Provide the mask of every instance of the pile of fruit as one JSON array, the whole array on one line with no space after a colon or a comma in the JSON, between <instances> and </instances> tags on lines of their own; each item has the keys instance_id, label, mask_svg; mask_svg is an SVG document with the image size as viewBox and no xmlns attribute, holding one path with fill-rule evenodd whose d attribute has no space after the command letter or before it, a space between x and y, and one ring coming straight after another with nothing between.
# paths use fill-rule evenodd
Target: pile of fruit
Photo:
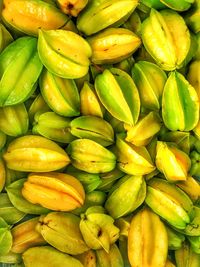
<instances>
[{"instance_id":1,"label":"pile of fruit","mask_svg":"<svg viewBox=\"0 0 200 267\"><path fill-rule=\"evenodd\" d=\"M1 16L0 33L0 258L1 266L30 267L200 267L200 104L200 0L18 0L3 0L0 11Z\"/></svg>"}]
</instances>

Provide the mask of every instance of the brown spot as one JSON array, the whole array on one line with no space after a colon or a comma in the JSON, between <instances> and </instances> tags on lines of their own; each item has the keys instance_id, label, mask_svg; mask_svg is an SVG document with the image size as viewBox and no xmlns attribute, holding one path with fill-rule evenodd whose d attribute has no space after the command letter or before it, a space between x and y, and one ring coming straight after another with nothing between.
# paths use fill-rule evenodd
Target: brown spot
<instances>
[{"instance_id":1,"label":"brown spot","mask_svg":"<svg viewBox=\"0 0 200 267\"><path fill-rule=\"evenodd\" d=\"M70 3L67 5L67 9L71 10L72 8L73 10L74 5Z\"/></svg>"},{"instance_id":2,"label":"brown spot","mask_svg":"<svg viewBox=\"0 0 200 267\"><path fill-rule=\"evenodd\" d=\"M101 228L98 232L97 236L100 237L102 235L102 231Z\"/></svg>"}]
</instances>

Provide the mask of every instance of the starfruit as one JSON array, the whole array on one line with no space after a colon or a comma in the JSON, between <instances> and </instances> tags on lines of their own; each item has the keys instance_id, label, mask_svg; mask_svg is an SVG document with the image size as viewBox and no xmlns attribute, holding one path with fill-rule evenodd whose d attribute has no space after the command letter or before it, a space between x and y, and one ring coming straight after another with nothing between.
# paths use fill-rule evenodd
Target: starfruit
<instances>
[{"instance_id":1,"label":"starfruit","mask_svg":"<svg viewBox=\"0 0 200 267\"><path fill-rule=\"evenodd\" d=\"M75 177L80 181L83 186L86 193L89 193L95 190L102 182L101 178L100 178L99 174L88 173L77 169L75 168L71 165L69 165L66 172L71 175Z\"/></svg>"},{"instance_id":2,"label":"starfruit","mask_svg":"<svg viewBox=\"0 0 200 267\"><path fill-rule=\"evenodd\" d=\"M10 202L12 203L15 208L24 213L31 214L45 214L49 212L49 210L39 205L33 204L26 200L23 196L21 191L26 180L27 179L20 179L16 181L7 186L6 189Z\"/></svg>"},{"instance_id":3,"label":"starfruit","mask_svg":"<svg viewBox=\"0 0 200 267\"><path fill-rule=\"evenodd\" d=\"M3 218L0 218L0 255L6 255L10 250L11 249L13 240L12 235L10 231L10 229L11 227L5 222Z\"/></svg>"},{"instance_id":4,"label":"starfruit","mask_svg":"<svg viewBox=\"0 0 200 267\"><path fill-rule=\"evenodd\" d=\"M156 112L151 112L149 113L138 121L134 126L130 127L127 131L127 135L125 140L137 146L146 146L151 140L156 133L158 133L161 127L161 120L159 116ZM151 125L151 127L148 126Z\"/></svg>"},{"instance_id":5,"label":"starfruit","mask_svg":"<svg viewBox=\"0 0 200 267\"><path fill-rule=\"evenodd\" d=\"M122 241L126 239L127 239L130 228L130 224L132 216L133 215L130 215L126 217L118 218L115 222L115 224L120 230L119 240L123 240Z\"/></svg>"},{"instance_id":6,"label":"starfruit","mask_svg":"<svg viewBox=\"0 0 200 267\"><path fill-rule=\"evenodd\" d=\"M193 208L191 212L189 213L191 220L190 218L190 223L188 223L185 229L179 229L178 231L183 234L187 236L200 236L200 207L196 206L193 206ZM198 203L197 204L198 206Z\"/></svg>"},{"instance_id":7,"label":"starfruit","mask_svg":"<svg viewBox=\"0 0 200 267\"><path fill-rule=\"evenodd\" d=\"M34 267L35 267L37 263L37 267L47 267L54 266L59 267L68 266L79 267L83 267L83 266L80 261L69 255L61 252L52 247L48 246L39 246L37 247L30 248L23 253L22 256L25 266Z\"/></svg>"},{"instance_id":8,"label":"starfruit","mask_svg":"<svg viewBox=\"0 0 200 267\"><path fill-rule=\"evenodd\" d=\"M187 179L189 168L190 170L191 162L189 156L184 152L169 143L165 142L159 141L157 143L156 164L157 168L163 173L167 180L172 181L186 180Z\"/></svg>"},{"instance_id":9,"label":"starfruit","mask_svg":"<svg viewBox=\"0 0 200 267\"><path fill-rule=\"evenodd\" d=\"M5 184L6 178L6 174L5 165L1 157L0 160L0 193L3 189Z\"/></svg>"},{"instance_id":10,"label":"starfruit","mask_svg":"<svg viewBox=\"0 0 200 267\"><path fill-rule=\"evenodd\" d=\"M53 112L47 112L40 114L36 114L34 119L32 132L35 134L39 134L51 140L56 141L62 143L69 143L75 139L73 135L70 132L70 124L71 120L67 118L62 117Z\"/></svg>"},{"instance_id":11,"label":"starfruit","mask_svg":"<svg viewBox=\"0 0 200 267\"><path fill-rule=\"evenodd\" d=\"M59 7L62 11L64 13L72 16L77 17L80 12L84 9L88 2L88 0L66 0L68 1L62 0L57 0L57 3Z\"/></svg>"},{"instance_id":12,"label":"starfruit","mask_svg":"<svg viewBox=\"0 0 200 267\"><path fill-rule=\"evenodd\" d=\"M12 246L11 251L15 253L22 253L28 249L28 248L32 247L46 244L46 243L42 236L36 230L36 226L39 220L39 217L34 217L36 218L31 219L17 225L18 226L13 227L11 231L13 239L13 243Z\"/></svg>"},{"instance_id":13,"label":"starfruit","mask_svg":"<svg viewBox=\"0 0 200 267\"><path fill-rule=\"evenodd\" d=\"M9 32L5 27L4 25L0 23L0 52L13 41L13 37L12 36Z\"/></svg>"},{"instance_id":14,"label":"starfruit","mask_svg":"<svg viewBox=\"0 0 200 267\"><path fill-rule=\"evenodd\" d=\"M176 265L178 267L199 267L200 258L200 254L196 254L196 253L192 251L191 247L186 241L181 248L175 251L175 255Z\"/></svg>"},{"instance_id":15,"label":"starfruit","mask_svg":"<svg viewBox=\"0 0 200 267\"><path fill-rule=\"evenodd\" d=\"M113 65L114 68L117 68L122 70L126 72L130 75L131 74L131 70L135 62L135 61L131 55L129 58L128 56L128 58L121 61Z\"/></svg>"},{"instance_id":16,"label":"starfruit","mask_svg":"<svg viewBox=\"0 0 200 267\"><path fill-rule=\"evenodd\" d=\"M71 117L79 115L80 111L80 100L78 90L74 80L70 79L64 79L55 75L51 73L47 70L44 70L40 78L40 88L42 95L44 99L52 110L56 113L62 116Z\"/></svg>"},{"instance_id":17,"label":"starfruit","mask_svg":"<svg viewBox=\"0 0 200 267\"><path fill-rule=\"evenodd\" d=\"M34 204L39 204L44 207L48 209L59 211L70 211L82 206L84 204L85 194L82 184L74 177L70 175L62 173L54 172L48 173L33 173L29 174L28 178L25 182L22 189L22 194L25 199Z\"/></svg>"},{"instance_id":18,"label":"starfruit","mask_svg":"<svg viewBox=\"0 0 200 267\"><path fill-rule=\"evenodd\" d=\"M25 135L27 133L29 124L29 120L27 111L25 106L22 102L22 104L17 104L19 105L1 107L0 110L0 129L6 134L10 136L14 136L16 137L21 135Z\"/></svg>"},{"instance_id":19,"label":"starfruit","mask_svg":"<svg viewBox=\"0 0 200 267\"><path fill-rule=\"evenodd\" d=\"M166 8L165 7L165 6L162 2L162 0L161 1L159 0L142 0L140 1L140 5L142 4L149 8L154 8L159 10L160 9ZM139 5L140 9L138 10L141 10L141 8Z\"/></svg>"},{"instance_id":20,"label":"starfruit","mask_svg":"<svg viewBox=\"0 0 200 267\"><path fill-rule=\"evenodd\" d=\"M139 116L140 108L140 100L138 91L131 77L125 72L119 69L113 68L109 69L105 69L103 73L98 75L95 80L95 88L98 96L100 100L105 107L111 114L111 115L119 120L128 124L133 125L137 122Z\"/></svg>"},{"instance_id":21,"label":"starfruit","mask_svg":"<svg viewBox=\"0 0 200 267\"><path fill-rule=\"evenodd\" d=\"M73 32L64 30L51 30L47 31L41 30L39 31L38 46L38 53L41 60L44 66L53 74L63 78L73 79L77 78L81 78L87 74L90 62L89 59L92 53L91 49L87 41L83 38L77 34Z\"/></svg>"},{"instance_id":22,"label":"starfruit","mask_svg":"<svg viewBox=\"0 0 200 267\"><path fill-rule=\"evenodd\" d=\"M178 148L187 154L189 154L191 146L191 136L189 132L174 131L170 131L162 134L161 133L160 140L168 142L172 142L176 144Z\"/></svg>"},{"instance_id":23,"label":"starfruit","mask_svg":"<svg viewBox=\"0 0 200 267\"><path fill-rule=\"evenodd\" d=\"M143 176L133 176L127 175L119 180L117 187L108 197L105 204L105 207L109 214L115 219L126 215L132 212L138 208L144 201L146 196L146 184L144 179Z\"/></svg>"},{"instance_id":24,"label":"starfruit","mask_svg":"<svg viewBox=\"0 0 200 267\"><path fill-rule=\"evenodd\" d=\"M70 156L71 162L74 167L81 170L91 173L101 173L108 172L114 169L116 164L116 157L112 152L105 148L101 145L89 139L79 139L72 141L68 146L67 151Z\"/></svg>"},{"instance_id":25,"label":"starfruit","mask_svg":"<svg viewBox=\"0 0 200 267\"><path fill-rule=\"evenodd\" d=\"M162 115L164 123L167 128L172 131L180 130L181 131L189 131L193 129L197 124L199 120L199 103L198 96L195 90L188 82L183 75L175 71L170 74L165 85L162 98Z\"/></svg>"},{"instance_id":26,"label":"starfruit","mask_svg":"<svg viewBox=\"0 0 200 267\"><path fill-rule=\"evenodd\" d=\"M187 13L184 18L187 24L191 30L195 33L196 33L200 32L200 23L199 19L200 13L200 2L198 0L194 0L194 2L191 9Z\"/></svg>"},{"instance_id":27,"label":"starfruit","mask_svg":"<svg viewBox=\"0 0 200 267\"><path fill-rule=\"evenodd\" d=\"M151 9L150 15L142 24L142 31L141 29L142 36L142 40L145 47L148 52L154 59L159 66L163 69L168 71L177 69L181 67L189 51L190 47L190 34L188 29L185 23L183 18L176 12L168 9L163 10L159 12L154 9Z\"/></svg>"},{"instance_id":28,"label":"starfruit","mask_svg":"<svg viewBox=\"0 0 200 267\"><path fill-rule=\"evenodd\" d=\"M5 168L6 172L6 178L5 185L6 187L10 185L12 183L27 176L26 173L18 171L16 171L9 169L7 167Z\"/></svg>"},{"instance_id":29,"label":"starfruit","mask_svg":"<svg viewBox=\"0 0 200 267\"><path fill-rule=\"evenodd\" d=\"M200 171L200 155L197 151L193 150L190 154L191 163L191 167L189 172L191 176L199 177Z\"/></svg>"},{"instance_id":30,"label":"starfruit","mask_svg":"<svg viewBox=\"0 0 200 267\"><path fill-rule=\"evenodd\" d=\"M120 170L128 174L135 175L142 175L150 173L155 170L155 166L154 166L150 156L147 149L143 146L138 147L130 143L125 141L124 134L118 134L117 136L116 145L117 165Z\"/></svg>"},{"instance_id":31,"label":"starfruit","mask_svg":"<svg viewBox=\"0 0 200 267\"><path fill-rule=\"evenodd\" d=\"M48 105L46 103L41 95L42 94L38 94L32 102L28 110L29 121L32 123L33 123L35 114L38 112L43 113L41 112L46 112L50 111L50 109Z\"/></svg>"},{"instance_id":32,"label":"starfruit","mask_svg":"<svg viewBox=\"0 0 200 267\"><path fill-rule=\"evenodd\" d=\"M182 234L176 231L170 227L166 225L165 226L167 231L168 241L168 249L171 250L176 250L181 248L183 244L183 243L185 240L185 236Z\"/></svg>"},{"instance_id":33,"label":"starfruit","mask_svg":"<svg viewBox=\"0 0 200 267\"><path fill-rule=\"evenodd\" d=\"M45 1L37 0L3 0L4 5L2 11L2 17L7 26L13 29L26 34L36 36L38 35L38 29L43 29L47 30L63 28L69 22L69 18L64 14L54 5Z\"/></svg>"},{"instance_id":34,"label":"starfruit","mask_svg":"<svg viewBox=\"0 0 200 267\"><path fill-rule=\"evenodd\" d=\"M187 236L187 238L190 244L191 248L193 251L194 252L198 254L200 254L200 236Z\"/></svg>"},{"instance_id":35,"label":"starfruit","mask_svg":"<svg viewBox=\"0 0 200 267\"><path fill-rule=\"evenodd\" d=\"M4 159L8 168L20 171L24 171L31 172L31 171L38 172L44 172L51 171L63 168L69 164L70 160L66 152L62 148L52 141L40 136L26 135L27 136L20 137L11 142L3 156Z\"/></svg>"},{"instance_id":36,"label":"starfruit","mask_svg":"<svg viewBox=\"0 0 200 267\"><path fill-rule=\"evenodd\" d=\"M139 36L141 35L141 19L136 9L130 16L129 19L125 22L123 26L128 29L135 33Z\"/></svg>"},{"instance_id":37,"label":"starfruit","mask_svg":"<svg viewBox=\"0 0 200 267\"><path fill-rule=\"evenodd\" d=\"M86 212L86 211L89 207L96 206L103 206L104 202L105 204L106 197L106 193L98 190L96 190L86 194L85 198L85 202L83 206L72 211L73 214L80 215L82 213Z\"/></svg>"},{"instance_id":38,"label":"starfruit","mask_svg":"<svg viewBox=\"0 0 200 267\"><path fill-rule=\"evenodd\" d=\"M75 255L83 253L89 249L85 243L82 236L79 228L80 218L74 214L61 212L52 212L43 217L43 214L40 218L36 228L37 230L43 237L48 243L60 251L67 253L71 255Z\"/></svg>"},{"instance_id":39,"label":"starfruit","mask_svg":"<svg viewBox=\"0 0 200 267\"><path fill-rule=\"evenodd\" d=\"M186 193L176 186L176 185L169 183L165 180L157 178L153 178L149 180L147 188L147 193L145 201L148 206L156 213L162 218L168 222L169 224L178 229L185 229L188 223L190 223L191 219L189 215L192 210L193 206L192 202Z\"/></svg>"},{"instance_id":40,"label":"starfruit","mask_svg":"<svg viewBox=\"0 0 200 267\"><path fill-rule=\"evenodd\" d=\"M112 25L113 26L118 26L122 24L126 20L127 20L136 7L138 3L138 0L102 0L100 1L89 1L88 5L86 7L81 13L78 17L77 23L77 27L79 31L81 31L85 34L87 35L91 35L100 31Z\"/></svg>"},{"instance_id":41,"label":"starfruit","mask_svg":"<svg viewBox=\"0 0 200 267\"><path fill-rule=\"evenodd\" d=\"M87 39L91 47L92 51L91 61L95 64L110 64L117 63L127 58L133 54L141 44L141 40L140 39L136 34L131 31L127 29L121 28L108 28L92 36Z\"/></svg>"},{"instance_id":42,"label":"starfruit","mask_svg":"<svg viewBox=\"0 0 200 267\"><path fill-rule=\"evenodd\" d=\"M177 266L173 263L175 262L173 262L169 259L167 259L165 266L166 267L175 267Z\"/></svg>"},{"instance_id":43,"label":"starfruit","mask_svg":"<svg viewBox=\"0 0 200 267\"><path fill-rule=\"evenodd\" d=\"M36 88L36 83L39 76L41 72L43 67L38 55L37 50L37 39L32 37L21 37L16 40L6 47L0 55L0 89L1 93L0 100L0 107L4 106L13 105L21 103L27 99L33 92Z\"/></svg>"},{"instance_id":44,"label":"starfruit","mask_svg":"<svg viewBox=\"0 0 200 267\"><path fill-rule=\"evenodd\" d=\"M95 266L102 267L123 267L125 266L123 260L121 253L119 249L116 244L113 244L110 249L109 253L108 253L102 249L96 250L96 259L97 265Z\"/></svg>"},{"instance_id":45,"label":"starfruit","mask_svg":"<svg viewBox=\"0 0 200 267\"><path fill-rule=\"evenodd\" d=\"M87 115L89 116L81 116L71 121L70 126L70 130L71 134L79 138L87 138L96 142L103 146L108 146L114 143L114 132L112 126L106 121L101 118L95 116L91 116Z\"/></svg>"},{"instance_id":46,"label":"starfruit","mask_svg":"<svg viewBox=\"0 0 200 267\"><path fill-rule=\"evenodd\" d=\"M132 77L138 89L141 101L142 106L152 110L156 110L160 109L161 105L161 100L164 87L165 83L166 83L167 77L165 73L160 67L153 63L146 61L137 61L139 62L135 63L132 69Z\"/></svg>"},{"instance_id":47,"label":"starfruit","mask_svg":"<svg viewBox=\"0 0 200 267\"><path fill-rule=\"evenodd\" d=\"M122 239L124 240L119 239L119 245L118 245L121 255L123 259L124 265L126 267L131 267L128 257L128 243L127 238Z\"/></svg>"},{"instance_id":48,"label":"starfruit","mask_svg":"<svg viewBox=\"0 0 200 267\"><path fill-rule=\"evenodd\" d=\"M114 224L114 219L110 216L106 214L104 214L101 210L97 208L96 210L94 209L89 211L90 207L86 212L86 213L81 215L80 228L81 232L86 243L89 248L94 249L100 249L102 248L108 253L110 249L110 245L114 243L118 239L119 235L119 230Z\"/></svg>"},{"instance_id":49,"label":"starfruit","mask_svg":"<svg viewBox=\"0 0 200 267\"><path fill-rule=\"evenodd\" d=\"M80 92L81 114L87 116L85 115L90 115L99 117L103 118L104 110L104 108L99 100L93 87L94 86L87 82L85 82Z\"/></svg>"},{"instance_id":50,"label":"starfruit","mask_svg":"<svg viewBox=\"0 0 200 267\"><path fill-rule=\"evenodd\" d=\"M22 267L21 263L22 261L21 255L19 254L14 253L10 251L10 252L5 255L0 255L0 263L7 264L11 264L9 265L13 266L13 263L15 267Z\"/></svg>"},{"instance_id":51,"label":"starfruit","mask_svg":"<svg viewBox=\"0 0 200 267\"><path fill-rule=\"evenodd\" d=\"M179 11L179 12L188 10L194 2L196 0L183 0L179 1L169 0L161 0L162 3L167 7L174 10Z\"/></svg>"},{"instance_id":52,"label":"starfruit","mask_svg":"<svg viewBox=\"0 0 200 267\"><path fill-rule=\"evenodd\" d=\"M105 119L111 124L113 129L115 133L121 133L126 131L125 129L125 125L127 124L125 124L121 121L114 117L108 112L106 112L105 115Z\"/></svg>"},{"instance_id":53,"label":"starfruit","mask_svg":"<svg viewBox=\"0 0 200 267\"><path fill-rule=\"evenodd\" d=\"M194 203L198 201L199 199L200 201L200 185L192 176L188 176L187 179L188 180L177 182L176 185L180 188L186 193L188 194L188 195Z\"/></svg>"},{"instance_id":54,"label":"starfruit","mask_svg":"<svg viewBox=\"0 0 200 267\"><path fill-rule=\"evenodd\" d=\"M82 263L84 267L96 267L96 255L94 251L93 250L89 250L81 254L77 255L76 256L77 259Z\"/></svg>"},{"instance_id":55,"label":"starfruit","mask_svg":"<svg viewBox=\"0 0 200 267\"><path fill-rule=\"evenodd\" d=\"M155 267L165 267L166 259L167 259L168 243L167 232L165 227L163 223L158 216L146 207L135 214L132 219L128 236L128 256L130 263L132 267L142 266Z\"/></svg>"},{"instance_id":56,"label":"starfruit","mask_svg":"<svg viewBox=\"0 0 200 267\"><path fill-rule=\"evenodd\" d=\"M5 193L1 193L0 196L0 217L4 219L7 223L11 225L16 223L22 219L25 215L25 213L19 210L13 206L9 199L8 195Z\"/></svg>"},{"instance_id":57,"label":"starfruit","mask_svg":"<svg viewBox=\"0 0 200 267\"><path fill-rule=\"evenodd\" d=\"M101 174L100 176L101 178L101 183L98 187L98 189L106 192L109 192L117 180L124 176L124 173L117 168L115 168L115 169L109 172Z\"/></svg>"}]
</instances>

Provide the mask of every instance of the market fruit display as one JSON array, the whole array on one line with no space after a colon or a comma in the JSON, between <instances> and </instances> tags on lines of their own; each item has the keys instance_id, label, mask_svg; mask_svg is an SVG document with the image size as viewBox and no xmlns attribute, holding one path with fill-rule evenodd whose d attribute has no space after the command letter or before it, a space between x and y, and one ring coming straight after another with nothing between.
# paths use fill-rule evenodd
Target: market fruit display
<instances>
[{"instance_id":1,"label":"market fruit display","mask_svg":"<svg viewBox=\"0 0 200 267\"><path fill-rule=\"evenodd\" d=\"M0 5L0 267L200 267L200 0L194 0L50 0L1 0Z\"/></svg>"}]
</instances>

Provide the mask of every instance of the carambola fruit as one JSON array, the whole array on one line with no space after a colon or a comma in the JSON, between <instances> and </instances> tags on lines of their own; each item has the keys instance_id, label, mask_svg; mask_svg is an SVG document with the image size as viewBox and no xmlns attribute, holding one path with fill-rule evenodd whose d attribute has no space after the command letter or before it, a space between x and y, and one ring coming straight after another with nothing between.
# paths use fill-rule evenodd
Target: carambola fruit
<instances>
[{"instance_id":1,"label":"carambola fruit","mask_svg":"<svg viewBox=\"0 0 200 267\"><path fill-rule=\"evenodd\" d=\"M109 214L115 219L126 215L132 212L138 208L144 201L146 194L146 184L144 180L143 176L136 176L128 175L121 178L118 182L118 186L108 197L105 204L105 207Z\"/></svg>"},{"instance_id":2,"label":"carambola fruit","mask_svg":"<svg viewBox=\"0 0 200 267\"><path fill-rule=\"evenodd\" d=\"M40 218L36 228L37 230L50 245L63 252L71 255L75 255L83 253L89 249L84 241L81 233L79 228L80 218L72 213L56 212L52 212L43 217L43 214Z\"/></svg>"},{"instance_id":3,"label":"carambola fruit","mask_svg":"<svg viewBox=\"0 0 200 267\"><path fill-rule=\"evenodd\" d=\"M81 30L84 34L88 35L91 35L104 29L112 25L113 26L118 26L122 24L131 14L136 7L138 3L138 0L103 0L99 1L89 1L88 5L86 7L81 13L78 17L77 23L77 27L80 32Z\"/></svg>"},{"instance_id":4,"label":"carambola fruit","mask_svg":"<svg viewBox=\"0 0 200 267\"><path fill-rule=\"evenodd\" d=\"M68 145L67 152L70 156L71 162L74 167L81 170L91 173L101 173L108 172L114 169L116 164L116 157L113 153L96 142L89 139L82 138L84 139L78 139L73 141Z\"/></svg>"},{"instance_id":5,"label":"carambola fruit","mask_svg":"<svg viewBox=\"0 0 200 267\"><path fill-rule=\"evenodd\" d=\"M34 204L39 204L45 208L57 211L70 211L80 207L84 204L85 197L85 193L82 185L79 180L72 176L64 173L51 172L49 173L33 173L29 174L28 178L25 182L22 189L22 194L25 199Z\"/></svg>"},{"instance_id":6,"label":"carambola fruit","mask_svg":"<svg viewBox=\"0 0 200 267\"><path fill-rule=\"evenodd\" d=\"M38 29L53 30L64 27L69 22L69 18L64 14L53 4L46 1L36 0L3 0L4 5L2 11L2 16L3 20L8 27L15 31L29 35L38 36Z\"/></svg>"},{"instance_id":7,"label":"carambola fruit","mask_svg":"<svg viewBox=\"0 0 200 267\"><path fill-rule=\"evenodd\" d=\"M184 19L176 12L169 9L165 9L159 12L154 9L151 9L150 15L142 24L142 31L141 29L142 36L142 40L145 47L148 52L154 59L159 66L163 69L169 71L181 68L182 65L189 51L190 47L190 35L189 30L186 25Z\"/></svg>"},{"instance_id":8,"label":"carambola fruit","mask_svg":"<svg viewBox=\"0 0 200 267\"><path fill-rule=\"evenodd\" d=\"M106 109L110 112L112 116L121 121L128 124L133 125L137 122L139 116L140 110L140 100L138 91L131 77L125 72L119 69L115 68L105 69L102 74L98 75L95 80L95 88L98 96L100 100Z\"/></svg>"},{"instance_id":9,"label":"carambola fruit","mask_svg":"<svg viewBox=\"0 0 200 267\"><path fill-rule=\"evenodd\" d=\"M141 40L140 39L136 34L131 31L127 29L121 28L109 28L102 31L92 36L87 39L91 47L92 51L91 61L95 64L111 64L121 62L122 60L127 58L133 54L138 48L141 44Z\"/></svg>"},{"instance_id":10,"label":"carambola fruit","mask_svg":"<svg viewBox=\"0 0 200 267\"><path fill-rule=\"evenodd\" d=\"M164 223L160 220L159 216L154 213L148 208L144 208L136 213L133 217L131 221L130 229L128 235L128 256L130 263L132 267L144 266L153 267L165 267L167 257L168 245L168 241L167 232Z\"/></svg>"},{"instance_id":11,"label":"carambola fruit","mask_svg":"<svg viewBox=\"0 0 200 267\"><path fill-rule=\"evenodd\" d=\"M25 266L30 267L52 267L54 266L59 267L68 266L79 267L83 267L83 266L80 261L69 255L65 253L59 251L52 247L48 246L40 246L36 247L30 248L23 253L22 256Z\"/></svg>"},{"instance_id":12,"label":"carambola fruit","mask_svg":"<svg viewBox=\"0 0 200 267\"><path fill-rule=\"evenodd\" d=\"M14 170L32 172L44 172L57 170L63 168L69 164L70 160L66 152L58 145L54 142L46 138L39 136L29 135L25 135L27 136L20 137L11 142L3 156L7 167Z\"/></svg>"},{"instance_id":13,"label":"carambola fruit","mask_svg":"<svg viewBox=\"0 0 200 267\"><path fill-rule=\"evenodd\" d=\"M45 245L46 243L41 234L36 231L36 226L38 222L39 218L40 217L35 217L19 224L11 229L11 231L13 238L13 242L12 246L11 251L15 253L22 253L28 249L28 248L41 245Z\"/></svg>"},{"instance_id":14,"label":"carambola fruit","mask_svg":"<svg viewBox=\"0 0 200 267\"><path fill-rule=\"evenodd\" d=\"M86 40L79 35L73 32L64 30L50 30L48 31L40 30L38 40L38 53L41 60L45 67L52 73L60 77L65 78L71 79L80 78L87 74L90 62L89 59L92 53L90 46Z\"/></svg>"},{"instance_id":15,"label":"carambola fruit","mask_svg":"<svg viewBox=\"0 0 200 267\"><path fill-rule=\"evenodd\" d=\"M43 67L38 55L37 48L37 39L32 37L26 37L28 36L19 38L6 47L3 51L0 56L0 89L1 93L0 100L0 106L6 106L18 104L23 102L33 93L36 88L38 78L41 72Z\"/></svg>"}]
</instances>

